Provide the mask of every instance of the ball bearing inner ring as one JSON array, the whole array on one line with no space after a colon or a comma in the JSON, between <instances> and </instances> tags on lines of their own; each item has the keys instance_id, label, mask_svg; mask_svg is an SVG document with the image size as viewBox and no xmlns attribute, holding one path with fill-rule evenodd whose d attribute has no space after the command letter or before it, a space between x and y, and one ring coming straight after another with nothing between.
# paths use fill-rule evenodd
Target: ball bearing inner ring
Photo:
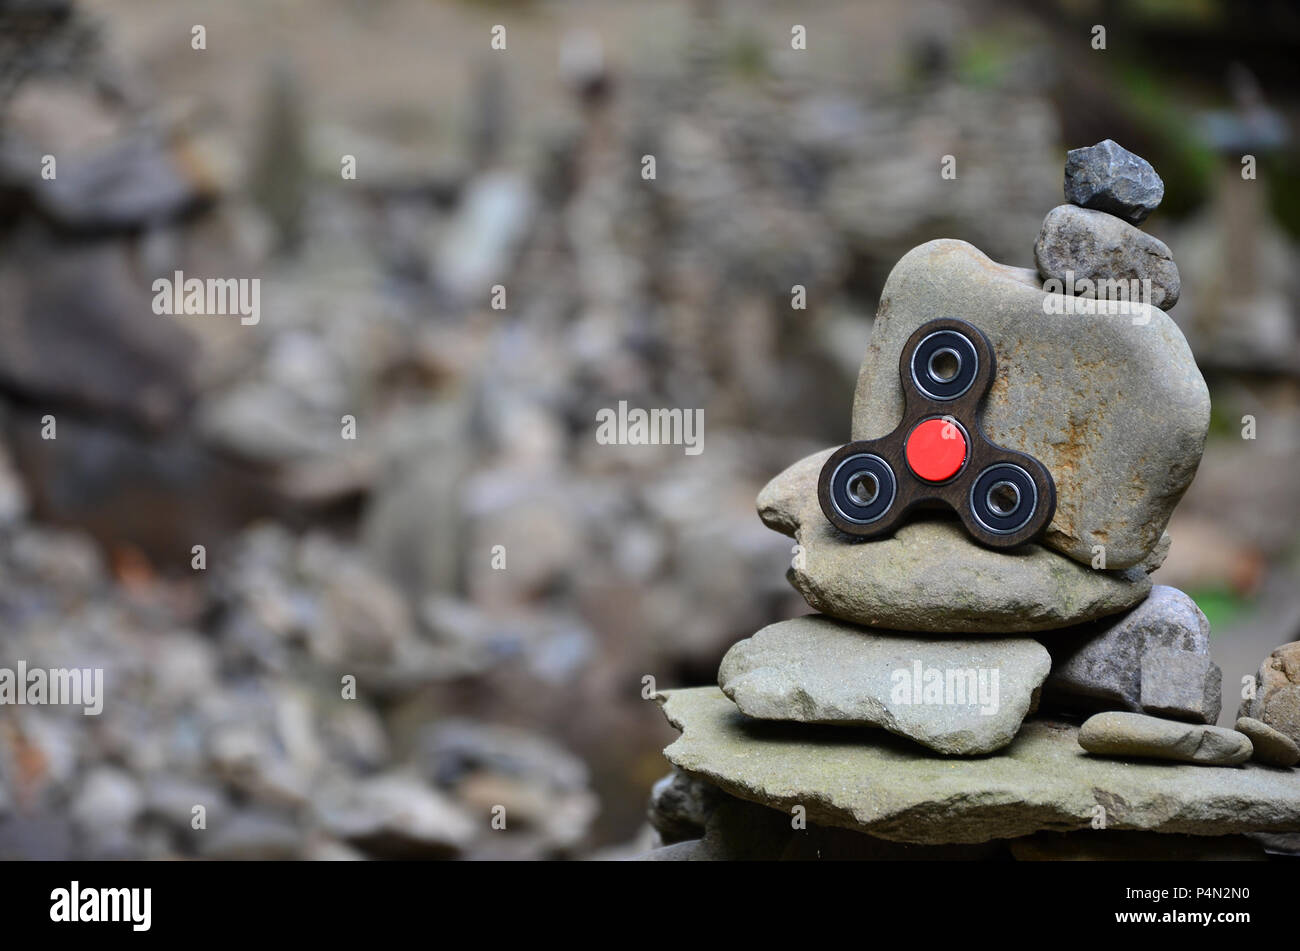
<instances>
[{"instance_id":1,"label":"ball bearing inner ring","mask_svg":"<svg viewBox=\"0 0 1300 951\"><path fill-rule=\"evenodd\" d=\"M1020 489L1012 482L1005 480L1001 480L991 485L986 494L986 505L998 516L1005 517L1013 514L1020 504Z\"/></svg>"},{"instance_id":2,"label":"ball bearing inner ring","mask_svg":"<svg viewBox=\"0 0 1300 951\"><path fill-rule=\"evenodd\" d=\"M850 476L846 486L846 491L851 501L860 506L865 507L870 506L878 496L880 487L879 480L874 474L868 471L861 471Z\"/></svg>"},{"instance_id":3,"label":"ball bearing inner ring","mask_svg":"<svg viewBox=\"0 0 1300 951\"><path fill-rule=\"evenodd\" d=\"M961 355L955 350L949 347L943 347L933 352L930 356L927 363L927 370L932 380L941 383L951 382L960 373L962 362Z\"/></svg>"},{"instance_id":4,"label":"ball bearing inner ring","mask_svg":"<svg viewBox=\"0 0 1300 951\"><path fill-rule=\"evenodd\" d=\"M992 533L1002 535L1011 534L1021 529L1034 517L1038 507L1037 488L1031 474L1018 465L1004 462L989 466L977 476L971 486L969 500L971 514L982 527Z\"/></svg>"}]
</instances>

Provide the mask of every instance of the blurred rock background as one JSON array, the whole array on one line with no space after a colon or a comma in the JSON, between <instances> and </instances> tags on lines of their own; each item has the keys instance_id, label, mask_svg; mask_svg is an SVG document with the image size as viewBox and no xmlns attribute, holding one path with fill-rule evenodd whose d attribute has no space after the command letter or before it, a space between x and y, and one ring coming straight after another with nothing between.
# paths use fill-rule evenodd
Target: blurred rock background
<instances>
[{"instance_id":1,"label":"blurred rock background","mask_svg":"<svg viewBox=\"0 0 1300 951\"><path fill-rule=\"evenodd\" d=\"M712 683L723 651L767 622L807 611L782 577L792 553L753 513L757 489L798 457L846 438L851 393L884 276L906 249L937 236L966 239L1000 262L1029 267L1039 222L1060 199L1063 151L1109 137L1151 160L1166 182L1166 202L1145 227L1172 247L1184 280L1179 319L1212 386L1216 424L1198 477L1170 526L1174 548L1155 580L1188 589L1210 617L1226 700L1273 646L1299 638L1300 210L1294 69L1300 16L1283 2L827 3L435 2L431 0L0 0L0 665L104 667L104 715L57 707L0 707L0 857L575 857L625 854L653 843L644 808L671 734L642 687ZM155 315L151 283L180 269L187 277L260 278L261 318ZM704 448L597 445L595 412L618 405L704 409ZM493 24L507 26L506 51L489 49ZM1241 179L1242 154L1257 156L1258 179ZM794 23L807 27L808 49L789 48ZM791 309L792 285L806 287L807 309ZM1106 26L1107 49L1091 48L1093 24ZM206 806L207 829L191 829L193 805ZM656 180L642 180L642 156L656 156ZM40 178L44 155L57 157L57 178ZM490 307L492 285L506 287L506 309ZM942 156L956 157L956 179L940 178ZM355 416L357 439L341 439L342 417ZM507 831L492 829L493 807L505 806Z\"/></svg>"}]
</instances>

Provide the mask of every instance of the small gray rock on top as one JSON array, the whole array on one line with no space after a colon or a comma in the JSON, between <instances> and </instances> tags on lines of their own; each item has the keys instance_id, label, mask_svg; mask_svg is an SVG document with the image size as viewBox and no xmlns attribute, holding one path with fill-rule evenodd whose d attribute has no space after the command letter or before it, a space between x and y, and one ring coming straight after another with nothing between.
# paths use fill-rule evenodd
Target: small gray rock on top
<instances>
[{"instance_id":1,"label":"small gray rock on top","mask_svg":"<svg viewBox=\"0 0 1300 951\"><path fill-rule=\"evenodd\" d=\"M1167 311L1177 303L1181 292L1180 275L1168 245L1110 214L1065 204L1052 209L1045 218L1034 246L1035 261L1041 277L1062 282L1061 290L1079 296L1097 299L1145 302Z\"/></svg>"},{"instance_id":2,"label":"small gray rock on top","mask_svg":"<svg viewBox=\"0 0 1300 951\"><path fill-rule=\"evenodd\" d=\"M880 727L942 753L971 755L992 752L1010 743L1036 700L1037 691L1048 671L1050 660L1047 650L1030 638L966 639L909 636L893 632L872 632L816 614L772 624L733 646L724 657L718 673L719 686L746 715L760 719Z\"/></svg>"},{"instance_id":3,"label":"small gray rock on top","mask_svg":"<svg viewBox=\"0 0 1300 951\"><path fill-rule=\"evenodd\" d=\"M1124 757L1146 757L1215 766L1239 765L1250 759L1253 749L1250 738L1238 732L1213 726L1183 723L1140 714L1124 712L1104 712L1091 717L1081 725L1078 737L1079 745L1088 752L1100 755Z\"/></svg>"},{"instance_id":4,"label":"small gray rock on top","mask_svg":"<svg viewBox=\"0 0 1300 951\"><path fill-rule=\"evenodd\" d=\"M1139 224L1161 203L1164 193L1163 182L1150 163L1107 138L1093 146L1068 151L1066 160L1064 191L1067 201L1079 206L1104 212L1119 217L1132 224Z\"/></svg>"},{"instance_id":5,"label":"small gray rock on top","mask_svg":"<svg viewBox=\"0 0 1300 951\"><path fill-rule=\"evenodd\" d=\"M1209 622L1193 600L1182 591L1165 585L1154 585L1145 601L1123 615L1055 633L1042 639L1053 658L1052 670L1044 686L1043 709L1075 713L1090 713L1106 710L1139 712L1202 723L1214 723L1221 708L1221 671L1209 658Z\"/></svg>"},{"instance_id":6,"label":"small gray rock on top","mask_svg":"<svg viewBox=\"0 0 1300 951\"><path fill-rule=\"evenodd\" d=\"M895 266L886 283L856 388L851 438L881 438L896 427L903 413L898 357L911 332L939 315L966 318L988 335L997 356L997 375L983 407L982 428L993 442L1036 456L1051 472L1057 487L1058 506L1043 543L1088 566L1103 548L1108 569L1124 569L1141 563L1160 541L1167 520L1197 471L1208 430L1210 407L1208 389L1182 333L1165 312L1147 307L1148 322L1134 324L1134 317L1057 313L1034 272L998 265L965 241L935 240L911 249Z\"/></svg>"}]
</instances>

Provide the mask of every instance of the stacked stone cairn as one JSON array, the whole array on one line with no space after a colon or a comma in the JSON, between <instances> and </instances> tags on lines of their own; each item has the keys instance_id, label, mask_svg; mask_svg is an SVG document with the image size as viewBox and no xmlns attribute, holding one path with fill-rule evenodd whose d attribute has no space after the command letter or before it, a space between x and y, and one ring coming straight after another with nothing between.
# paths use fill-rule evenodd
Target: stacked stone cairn
<instances>
[{"instance_id":1,"label":"stacked stone cairn","mask_svg":"<svg viewBox=\"0 0 1300 951\"><path fill-rule=\"evenodd\" d=\"M1210 396L1187 343L1166 311L1178 300L1180 278L1168 247L1137 228L1163 198L1163 183L1149 163L1109 140L1067 155L1064 204L1048 212L1034 248L1037 271L1000 265L961 240L935 240L908 251L888 277L856 388L851 435L854 440L885 436L902 416L899 353L912 332L935 317L961 316L981 329L994 345L998 373L982 409L982 426L992 442L1031 454L1051 470L1059 496L1054 517L1042 541L999 552L974 542L951 515L917 515L884 540L862 541L840 533L820 510L816 483L831 448L793 464L761 490L756 506L764 524L795 539L789 580L817 613L769 625L731 648L720 665L719 687L666 691L657 697L680 737L664 751L676 770L654 787L649 815L664 844L650 858L903 857L1077 857L1210 857L1263 855L1267 834L1300 830L1300 685L1300 642L1268 657L1234 730L1214 726L1221 709L1221 671L1209 657L1209 623L1190 596L1149 579L1170 549L1165 525L1198 468L1210 419ZM1117 305L1116 287L1138 287L1141 293Z\"/></svg>"}]
</instances>

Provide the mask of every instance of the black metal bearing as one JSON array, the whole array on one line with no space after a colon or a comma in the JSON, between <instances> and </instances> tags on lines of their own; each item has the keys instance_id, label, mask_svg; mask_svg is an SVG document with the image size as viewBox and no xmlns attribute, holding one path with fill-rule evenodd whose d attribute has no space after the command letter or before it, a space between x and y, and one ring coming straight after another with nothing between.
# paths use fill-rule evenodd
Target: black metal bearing
<instances>
[{"instance_id":1,"label":"black metal bearing","mask_svg":"<svg viewBox=\"0 0 1300 951\"><path fill-rule=\"evenodd\" d=\"M973 482L970 492L970 509L977 521L990 532L997 534L1011 534L1023 528L1034 516L1038 507L1037 487L1029 472L1019 466L1009 463L998 463L983 470Z\"/></svg>"},{"instance_id":2,"label":"black metal bearing","mask_svg":"<svg viewBox=\"0 0 1300 951\"><path fill-rule=\"evenodd\" d=\"M970 388L976 378L979 368L978 354L972 340L956 330L939 330L924 337L917 345L911 357L911 374L916 387L925 395L935 400L944 401L958 398Z\"/></svg>"},{"instance_id":3,"label":"black metal bearing","mask_svg":"<svg viewBox=\"0 0 1300 951\"><path fill-rule=\"evenodd\" d=\"M848 457L841 461L833 473L830 484L831 500L839 515L850 522L866 524L876 521L885 515L892 506L897 493L897 484L893 468L882 458L876 454L860 453Z\"/></svg>"}]
</instances>

